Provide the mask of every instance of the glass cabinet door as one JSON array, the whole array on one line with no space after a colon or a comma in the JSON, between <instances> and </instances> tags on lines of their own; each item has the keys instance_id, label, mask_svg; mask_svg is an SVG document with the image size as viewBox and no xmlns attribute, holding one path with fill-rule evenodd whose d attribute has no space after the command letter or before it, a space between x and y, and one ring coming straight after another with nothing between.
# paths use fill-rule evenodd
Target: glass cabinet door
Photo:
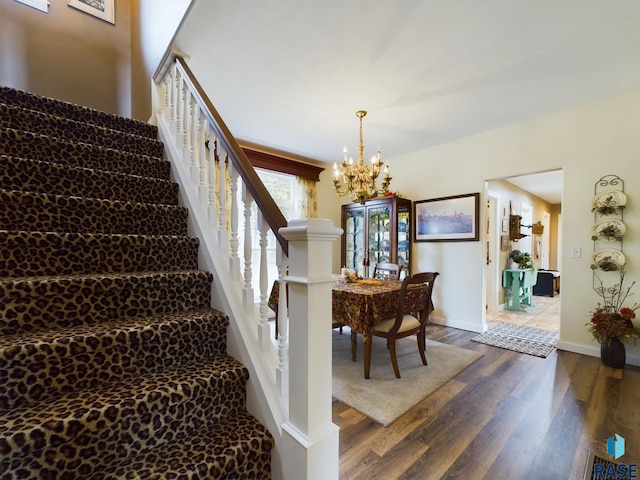
<instances>
[{"instance_id":1,"label":"glass cabinet door","mask_svg":"<svg viewBox=\"0 0 640 480\"><path fill-rule=\"evenodd\" d=\"M390 205L385 205L381 206L368 208L368 245L369 249L368 254L370 270L368 273L373 275L373 268L377 262L390 262L390 254L391 240L390 235L391 209Z\"/></svg>"},{"instance_id":2,"label":"glass cabinet door","mask_svg":"<svg viewBox=\"0 0 640 480\"><path fill-rule=\"evenodd\" d=\"M345 263L344 267L355 271L362 277L364 273L363 263L365 250L365 210L362 208L349 210L345 212Z\"/></svg>"},{"instance_id":3,"label":"glass cabinet door","mask_svg":"<svg viewBox=\"0 0 640 480\"><path fill-rule=\"evenodd\" d=\"M397 236L397 261L398 265L402 265L404 267L401 273L401 278L407 275L410 263L409 261L410 247L411 242L410 241L411 228L410 221L410 213L409 208L399 207L397 214L397 225L398 229Z\"/></svg>"}]
</instances>

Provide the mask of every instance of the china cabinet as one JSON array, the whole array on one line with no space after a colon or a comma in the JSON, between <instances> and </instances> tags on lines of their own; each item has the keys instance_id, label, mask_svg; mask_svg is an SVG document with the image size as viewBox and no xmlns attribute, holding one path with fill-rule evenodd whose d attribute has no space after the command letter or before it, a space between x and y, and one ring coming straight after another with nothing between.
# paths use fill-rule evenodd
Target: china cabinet
<instances>
[{"instance_id":1,"label":"china cabinet","mask_svg":"<svg viewBox=\"0 0 640 480\"><path fill-rule=\"evenodd\" d=\"M412 218L412 204L411 200L395 197L388 197L368 200L364 204L358 203L347 204L342 206L342 226L344 233L342 237L341 260L342 266L355 271L362 277L367 278L372 274L375 264L379 262L386 262L395 263L403 266L402 279L409 271L411 243Z\"/></svg>"}]
</instances>

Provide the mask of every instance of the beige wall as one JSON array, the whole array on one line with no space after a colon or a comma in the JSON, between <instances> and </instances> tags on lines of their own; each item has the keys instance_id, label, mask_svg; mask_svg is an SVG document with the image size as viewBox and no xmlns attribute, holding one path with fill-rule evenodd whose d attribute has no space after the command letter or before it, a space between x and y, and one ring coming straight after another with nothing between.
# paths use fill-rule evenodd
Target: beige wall
<instances>
[{"instance_id":1,"label":"beige wall","mask_svg":"<svg viewBox=\"0 0 640 480\"><path fill-rule=\"evenodd\" d=\"M615 174L624 179L626 192L630 199L623 216L629 228L624 243L624 251L628 261L628 281L640 280L640 233L636 227L640 224L640 202L634 200L634 192L640 192L640 90L445 144L389 160L394 179L392 187L408 199L416 200L483 191L487 180L557 169L562 169L564 174L564 189L562 205L562 224L561 264L557 267L562 271L560 348L599 356L599 348L585 327L590 312L600 299L593 290L590 266L593 247L590 231L594 219L590 210L596 181L606 174ZM448 243L417 243L413 245L412 271L433 270L442 273L435 294L436 310L432 318L439 323L478 331L485 327L484 308L484 242L452 242ZM629 344L628 359L640 365L640 346ZM571 247L581 247L581 258L570 258ZM485 212L482 208L481 220L483 224ZM634 298L639 300L639 290Z\"/></svg>"},{"instance_id":2,"label":"beige wall","mask_svg":"<svg viewBox=\"0 0 640 480\"><path fill-rule=\"evenodd\" d=\"M131 115L131 77L129 0L117 0L115 10L115 25L106 22L68 6L66 1L52 1L47 14L12 0L0 0L0 84L127 116Z\"/></svg>"},{"instance_id":3,"label":"beige wall","mask_svg":"<svg viewBox=\"0 0 640 480\"><path fill-rule=\"evenodd\" d=\"M132 73L132 117L148 122L151 115L151 78L165 52L170 45L175 32L193 0L138 0L131 3L131 11L132 24L131 37Z\"/></svg>"}]
</instances>

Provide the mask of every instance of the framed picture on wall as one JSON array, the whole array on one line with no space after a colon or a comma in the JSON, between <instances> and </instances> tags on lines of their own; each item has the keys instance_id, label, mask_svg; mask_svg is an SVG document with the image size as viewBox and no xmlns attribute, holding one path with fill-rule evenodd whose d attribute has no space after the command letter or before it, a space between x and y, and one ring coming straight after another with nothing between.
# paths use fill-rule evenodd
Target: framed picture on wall
<instances>
[{"instance_id":1,"label":"framed picture on wall","mask_svg":"<svg viewBox=\"0 0 640 480\"><path fill-rule=\"evenodd\" d=\"M424 200L414 202L415 216L415 242L422 242L479 241L479 193L468 194Z\"/></svg>"},{"instance_id":2,"label":"framed picture on wall","mask_svg":"<svg viewBox=\"0 0 640 480\"><path fill-rule=\"evenodd\" d=\"M69 0L68 3L69 6L94 16L111 24L115 24L115 17L114 0Z\"/></svg>"}]
</instances>

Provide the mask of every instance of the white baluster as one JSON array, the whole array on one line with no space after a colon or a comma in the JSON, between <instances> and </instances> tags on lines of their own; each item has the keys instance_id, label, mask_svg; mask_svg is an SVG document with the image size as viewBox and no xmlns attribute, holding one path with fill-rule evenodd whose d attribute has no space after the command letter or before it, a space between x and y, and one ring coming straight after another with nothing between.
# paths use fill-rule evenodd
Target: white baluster
<instances>
[{"instance_id":1,"label":"white baluster","mask_svg":"<svg viewBox=\"0 0 640 480\"><path fill-rule=\"evenodd\" d=\"M182 152L184 141L184 80L182 76L182 72L177 69L178 77L176 111L176 145Z\"/></svg>"},{"instance_id":2,"label":"white baluster","mask_svg":"<svg viewBox=\"0 0 640 480\"><path fill-rule=\"evenodd\" d=\"M260 303L259 311L260 315L260 324L258 330L258 337L260 343L265 351L271 344L271 329L268 320L268 312L269 308L267 303L269 295L268 274L268 259L267 255L268 237L269 226L263 217L262 213L258 208L257 213L257 221L259 233L260 258L259 273Z\"/></svg>"},{"instance_id":3,"label":"white baluster","mask_svg":"<svg viewBox=\"0 0 640 480\"><path fill-rule=\"evenodd\" d=\"M198 125L198 137L196 155L197 153L198 176L199 192L199 196L201 204L206 206L208 202L208 190L207 159L207 151L205 147L205 144L207 140L208 122L206 117L203 118L201 109L198 107L197 111Z\"/></svg>"},{"instance_id":4,"label":"white baluster","mask_svg":"<svg viewBox=\"0 0 640 480\"><path fill-rule=\"evenodd\" d=\"M240 269L240 262L238 252L239 243L238 236L238 222L237 187L238 174L234 168L232 163L227 161L230 187L229 201L231 206L230 211L230 262L229 264L232 277L235 280L239 279Z\"/></svg>"},{"instance_id":5,"label":"white baluster","mask_svg":"<svg viewBox=\"0 0 640 480\"><path fill-rule=\"evenodd\" d=\"M192 95L186 83L185 84L185 106L184 110L185 120L184 124L185 132L183 148L183 157L187 166L192 184L196 184L196 179L194 174L195 166L195 160L193 154L192 136L194 128L193 127L193 110L192 112L193 102Z\"/></svg>"},{"instance_id":6,"label":"white baluster","mask_svg":"<svg viewBox=\"0 0 640 480\"><path fill-rule=\"evenodd\" d=\"M276 383L281 393L282 398L287 410L289 405L289 359L288 336L288 304L286 292L287 287L284 278L287 272L288 260L285 256L280 246L276 241L276 263L278 271L279 292L278 307L278 314L276 319L278 334L278 345L277 349L278 359L278 364L276 368Z\"/></svg>"},{"instance_id":7,"label":"white baluster","mask_svg":"<svg viewBox=\"0 0 640 480\"><path fill-rule=\"evenodd\" d=\"M253 274L252 267L252 224L251 222L253 198L247 188L246 184L242 181L242 199L244 207L244 277L243 304L248 311L253 308L254 302L254 293L252 283L252 278Z\"/></svg>"},{"instance_id":8,"label":"white baluster","mask_svg":"<svg viewBox=\"0 0 640 480\"><path fill-rule=\"evenodd\" d=\"M199 107L192 93L190 96L191 118L190 146L191 162L191 178L194 185L199 186L198 145L200 125Z\"/></svg>"},{"instance_id":9,"label":"white baluster","mask_svg":"<svg viewBox=\"0 0 640 480\"><path fill-rule=\"evenodd\" d=\"M163 97L163 104L161 110L162 116L166 118L170 118L170 108L169 104L170 86L170 75L166 75L162 81Z\"/></svg>"},{"instance_id":10,"label":"white baluster","mask_svg":"<svg viewBox=\"0 0 640 480\"><path fill-rule=\"evenodd\" d=\"M226 184L228 176L228 159L224 164L220 161L218 161L218 186L219 184L217 199L218 197L218 218L219 240L220 245L225 245L228 240L228 231L226 223L226 205L227 201Z\"/></svg>"},{"instance_id":11,"label":"white baluster","mask_svg":"<svg viewBox=\"0 0 640 480\"><path fill-rule=\"evenodd\" d=\"M218 184L216 183L216 179L219 175L219 159L217 153L217 139L215 138L209 140L209 147L208 151L209 163L209 176L208 220L210 225L217 229L218 228L216 206L218 188Z\"/></svg>"},{"instance_id":12,"label":"white baluster","mask_svg":"<svg viewBox=\"0 0 640 480\"><path fill-rule=\"evenodd\" d=\"M176 113L177 93L177 72L175 64L174 65L170 72L171 89L170 94L170 122L171 134L175 137L175 133L177 130L177 117Z\"/></svg>"}]
</instances>

